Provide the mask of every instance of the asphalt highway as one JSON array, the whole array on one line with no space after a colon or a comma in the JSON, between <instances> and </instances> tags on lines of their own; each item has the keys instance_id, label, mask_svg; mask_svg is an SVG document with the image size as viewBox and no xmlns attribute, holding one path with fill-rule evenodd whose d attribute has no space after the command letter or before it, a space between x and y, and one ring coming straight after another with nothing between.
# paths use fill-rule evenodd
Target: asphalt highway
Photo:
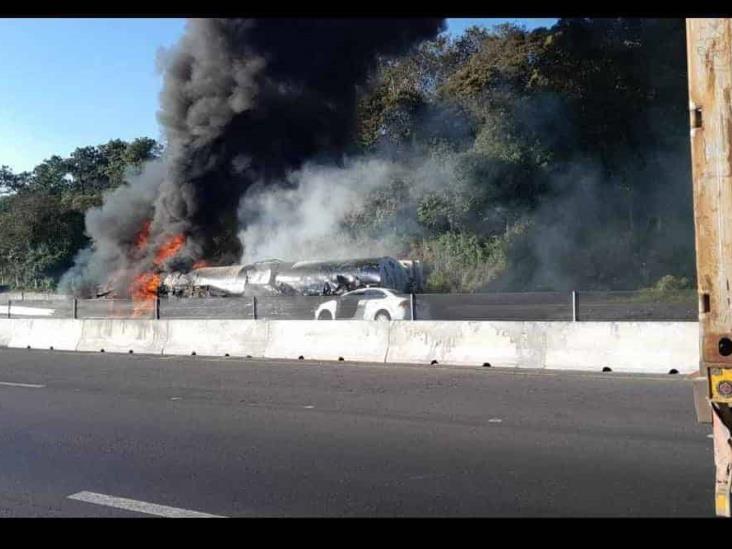
<instances>
[{"instance_id":1,"label":"asphalt highway","mask_svg":"<svg viewBox=\"0 0 732 549\"><path fill-rule=\"evenodd\" d=\"M659 376L471 368L191 357L161 357L0 349L0 517L136 517L151 516L294 517L424 517L428 516L515 517L676 517L713 515L713 463L710 427L695 422L690 379L676 375Z\"/></svg>"}]
</instances>

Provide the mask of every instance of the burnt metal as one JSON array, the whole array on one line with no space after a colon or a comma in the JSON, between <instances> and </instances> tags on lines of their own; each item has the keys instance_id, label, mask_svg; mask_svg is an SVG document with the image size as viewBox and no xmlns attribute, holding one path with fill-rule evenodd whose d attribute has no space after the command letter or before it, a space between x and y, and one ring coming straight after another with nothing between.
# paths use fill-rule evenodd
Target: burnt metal
<instances>
[{"instance_id":1,"label":"burnt metal","mask_svg":"<svg viewBox=\"0 0 732 549\"><path fill-rule=\"evenodd\" d=\"M181 297L270 296L320 296L339 295L360 288L372 286L384 287L400 292L417 291L422 287L418 261L401 261L388 257L373 258L326 261L302 261L293 263L276 260L263 261L248 265L236 265L225 267L208 267L195 269L187 273L175 272L167 274L163 279L160 289L161 295Z\"/></svg>"}]
</instances>

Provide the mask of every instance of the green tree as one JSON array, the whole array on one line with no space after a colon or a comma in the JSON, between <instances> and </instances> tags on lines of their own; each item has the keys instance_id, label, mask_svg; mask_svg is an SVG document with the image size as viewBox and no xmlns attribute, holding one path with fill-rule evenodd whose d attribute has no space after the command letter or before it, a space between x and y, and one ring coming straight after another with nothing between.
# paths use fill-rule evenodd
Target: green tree
<instances>
[{"instance_id":1,"label":"green tree","mask_svg":"<svg viewBox=\"0 0 732 549\"><path fill-rule=\"evenodd\" d=\"M138 138L129 143L121 140L112 140L105 144L78 148L65 158L55 155L43 161L30 172L16 174L6 166L0 167L0 277L18 287L51 288L72 263L74 255L89 242L84 232L84 216L89 207L101 205L103 191L121 185L129 177L140 171L143 162L158 157L162 151L160 145L150 138Z\"/></svg>"}]
</instances>

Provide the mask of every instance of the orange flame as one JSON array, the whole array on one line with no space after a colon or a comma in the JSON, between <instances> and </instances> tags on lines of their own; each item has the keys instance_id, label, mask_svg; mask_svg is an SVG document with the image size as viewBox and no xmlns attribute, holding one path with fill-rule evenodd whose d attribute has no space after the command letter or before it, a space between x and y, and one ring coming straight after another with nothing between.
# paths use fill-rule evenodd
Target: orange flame
<instances>
[{"instance_id":1,"label":"orange flame","mask_svg":"<svg viewBox=\"0 0 732 549\"><path fill-rule=\"evenodd\" d=\"M167 239L158 249L155 255L154 263L157 267L161 263L177 254L184 245L186 241L185 235L181 234L177 234Z\"/></svg>"},{"instance_id":2,"label":"orange flame","mask_svg":"<svg viewBox=\"0 0 732 549\"><path fill-rule=\"evenodd\" d=\"M147 246L149 238L151 225L151 221L148 220L144 222L143 226L136 236L135 241L135 249L138 251L143 251Z\"/></svg>"},{"instance_id":3,"label":"orange flame","mask_svg":"<svg viewBox=\"0 0 732 549\"><path fill-rule=\"evenodd\" d=\"M204 260L199 260L194 263L192 267L193 269L197 269L207 267L210 265L208 261Z\"/></svg>"},{"instance_id":4,"label":"orange flame","mask_svg":"<svg viewBox=\"0 0 732 549\"><path fill-rule=\"evenodd\" d=\"M138 318L142 316L148 316L153 310L158 293L161 277L157 269L163 262L177 254L186 243L186 236L182 234L177 234L166 239L158 248L155 254L153 262L155 270L142 273L136 276L128 289L133 302L133 318ZM148 244L151 222L147 220L135 239L136 250L142 251Z\"/></svg>"},{"instance_id":5,"label":"orange flame","mask_svg":"<svg viewBox=\"0 0 732 549\"><path fill-rule=\"evenodd\" d=\"M146 272L136 276L130 288L130 292L133 303L133 317L137 318L142 316L146 316L153 311L154 305L154 301L157 297L157 292L160 282L160 275L153 272Z\"/></svg>"}]
</instances>

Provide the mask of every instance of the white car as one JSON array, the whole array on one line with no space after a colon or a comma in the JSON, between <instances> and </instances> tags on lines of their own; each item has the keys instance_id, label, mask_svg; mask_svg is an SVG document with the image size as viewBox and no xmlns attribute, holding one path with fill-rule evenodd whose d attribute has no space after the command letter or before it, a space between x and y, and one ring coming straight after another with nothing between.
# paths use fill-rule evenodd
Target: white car
<instances>
[{"instance_id":1,"label":"white car","mask_svg":"<svg viewBox=\"0 0 732 549\"><path fill-rule=\"evenodd\" d=\"M399 296L390 290L382 288L362 288L341 295L334 299L322 303L315 311L315 320L353 319L374 320L382 321L411 319L411 311L410 300L408 296Z\"/></svg>"}]
</instances>

